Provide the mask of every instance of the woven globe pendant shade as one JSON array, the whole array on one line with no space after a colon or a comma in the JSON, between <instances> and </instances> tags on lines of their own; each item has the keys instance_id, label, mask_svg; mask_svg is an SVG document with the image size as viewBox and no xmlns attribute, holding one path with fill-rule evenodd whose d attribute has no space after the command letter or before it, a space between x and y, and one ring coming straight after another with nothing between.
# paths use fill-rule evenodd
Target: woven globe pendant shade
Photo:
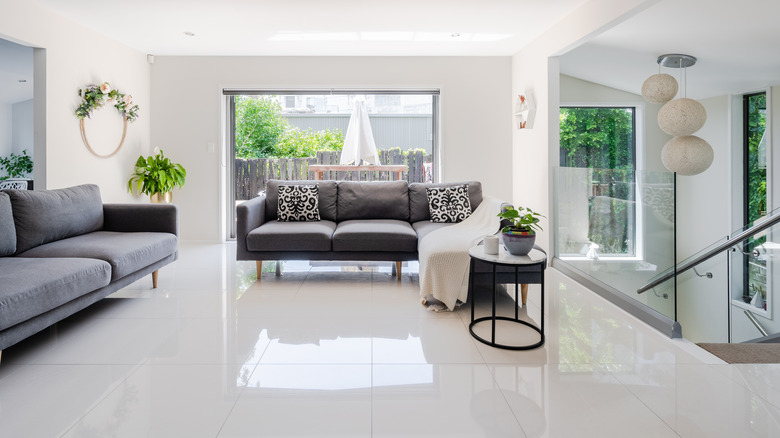
<instances>
[{"instance_id":1,"label":"woven globe pendant shade","mask_svg":"<svg viewBox=\"0 0 780 438\"><path fill-rule=\"evenodd\" d=\"M688 176L696 175L701 173L708 169L712 163L714 158L714 152L709 143L699 137L690 135L673 138L665 144L662 150L662 162L667 169L678 174Z\"/></svg>"},{"instance_id":2,"label":"woven globe pendant shade","mask_svg":"<svg viewBox=\"0 0 780 438\"><path fill-rule=\"evenodd\" d=\"M646 101L657 104L663 104L674 98L678 91L678 82L673 76L659 73L651 76L643 83L641 90L641 94Z\"/></svg>"},{"instance_id":3,"label":"woven globe pendant shade","mask_svg":"<svg viewBox=\"0 0 780 438\"><path fill-rule=\"evenodd\" d=\"M671 101L665 104L660 110L657 117L658 123L661 129L668 134L675 136L687 136L692 134L702 128L706 122L707 116L705 108L698 101L687 98L679 98Z\"/></svg>"}]
</instances>

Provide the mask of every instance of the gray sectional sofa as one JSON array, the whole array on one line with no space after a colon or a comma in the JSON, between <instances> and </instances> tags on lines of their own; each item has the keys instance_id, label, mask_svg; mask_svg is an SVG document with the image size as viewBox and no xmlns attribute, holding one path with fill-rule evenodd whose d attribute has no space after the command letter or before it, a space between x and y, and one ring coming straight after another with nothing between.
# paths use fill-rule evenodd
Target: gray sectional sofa
<instances>
[{"instance_id":1,"label":"gray sectional sofa","mask_svg":"<svg viewBox=\"0 0 780 438\"><path fill-rule=\"evenodd\" d=\"M46 328L151 273L153 286L157 286L157 270L175 260L178 254L178 227L177 208L173 205L127 204L103 204L98 187L94 185L84 185L64 189L39 191L11 190L0 192L0 351Z\"/></svg>"},{"instance_id":2,"label":"gray sectional sofa","mask_svg":"<svg viewBox=\"0 0 780 438\"><path fill-rule=\"evenodd\" d=\"M237 206L237 260L253 260L257 262L257 274L260 279L262 260L396 261L396 274L401 274L401 262L418 259L418 240L434 230L454 224L431 222L426 188L431 187L445 187L467 184L469 201L472 211L480 205L483 199L481 183L476 181L444 184L394 182L314 181L286 181L272 180L267 183L265 194ZM319 190L319 207L320 221L310 222L278 222L278 189L280 184L317 185Z\"/></svg>"}]
</instances>

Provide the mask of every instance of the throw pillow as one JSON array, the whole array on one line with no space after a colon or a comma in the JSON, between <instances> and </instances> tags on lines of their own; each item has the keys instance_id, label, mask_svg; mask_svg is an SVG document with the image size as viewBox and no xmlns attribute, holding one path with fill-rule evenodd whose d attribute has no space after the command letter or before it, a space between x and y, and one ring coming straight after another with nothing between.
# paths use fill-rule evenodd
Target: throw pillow
<instances>
[{"instance_id":1,"label":"throw pillow","mask_svg":"<svg viewBox=\"0 0 780 438\"><path fill-rule=\"evenodd\" d=\"M448 223L460 222L467 218L471 215L471 209L468 191L468 184L454 186L435 188L426 188L427 193L431 222Z\"/></svg>"},{"instance_id":2,"label":"throw pillow","mask_svg":"<svg viewBox=\"0 0 780 438\"><path fill-rule=\"evenodd\" d=\"M279 185L278 190L278 221L320 221L319 206L318 207L319 189L317 185Z\"/></svg>"}]
</instances>

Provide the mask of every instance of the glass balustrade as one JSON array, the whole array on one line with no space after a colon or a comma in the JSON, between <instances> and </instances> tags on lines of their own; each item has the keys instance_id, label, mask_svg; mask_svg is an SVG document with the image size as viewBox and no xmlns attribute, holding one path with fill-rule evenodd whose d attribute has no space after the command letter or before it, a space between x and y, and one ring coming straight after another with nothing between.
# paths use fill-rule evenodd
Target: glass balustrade
<instances>
[{"instance_id":1,"label":"glass balustrade","mask_svg":"<svg viewBox=\"0 0 780 438\"><path fill-rule=\"evenodd\" d=\"M637 289L662 272L674 266L674 177L672 173L604 169L560 167L556 169L555 253L556 261L619 292L629 299L650 307L671 319L675 319L674 288L663 285L646 294L636 294Z\"/></svg>"},{"instance_id":2,"label":"glass balustrade","mask_svg":"<svg viewBox=\"0 0 780 438\"><path fill-rule=\"evenodd\" d=\"M779 286L774 275L780 255L780 208L722 238L685 259L675 261L675 197L674 174L664 172L643 172L580 168L557 168L555 172L556 207L554 221L556 239L554 265L582 280L595 289L602 288L609 292L596 291L629 311L656 312L678 323L686 339L695 342L741 342L761 340L780 342L780 307L772 294Z\"/></svg>"}]
</instances>

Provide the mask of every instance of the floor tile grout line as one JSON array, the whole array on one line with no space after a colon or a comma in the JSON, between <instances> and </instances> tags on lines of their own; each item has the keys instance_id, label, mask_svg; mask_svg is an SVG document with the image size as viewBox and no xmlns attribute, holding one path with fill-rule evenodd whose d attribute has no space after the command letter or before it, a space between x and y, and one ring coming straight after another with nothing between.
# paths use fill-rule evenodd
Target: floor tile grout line
<instances>
[{"instance_id":1,"label":"floor tile grout line","mask_svg":"<svg viewBox=\"0 0 780 438\"><path fill-rule=\"evenodd\" d=\"M490 365L486 364L487 369L491 376L494 385L499 391L508 408L516 422L526 438L528 438L528 435L523 427L520 419L515 411L510 404L505 392L497 380L494 370Z\"/></svg>"},{"instance_id":2,"label":"floor tile grout line","mask_svg":"<svg viewBox=\"0 0 780 438\"><path fill-rule=\"evenodd\" d=\"M242 387L240 391L237 395L230 409L227 413L215 436L217 438L221 435L222 431L229 420L231 416L247 387L249 383L249 381L256 371L259 365L259 360L254 366L252 373L250 373L246 384Z\"/></svg>"},{"instance_id":3,"label":"floor tile grout line","mask_svg":"<svg viewBox=\"0 0 780 438\"><path fill-rule=\"evenodd\" d=\"M132 376L139 372L140 369L148 365L148 361L145 361L139 364L132 364L133 369L116 383L113 388L109 390L98 400L77 419L59 436L62 438L66 436L92 412L108 398L112 394L116 391ZM58 366L122 366L115 364L101 364L97 365L91 364L83 364L79 365L55 365Z\"/></svg>"},{"instance_id":4,"label":"floor tile grout line","mask_svg":"<svg viewBox=\"0 0 780 438\"><path fill-rule=\"evenodd\" d=\"M606 364L599 363L598 365L600 369L606 373L626 390L650 412L672 431L677 437L682 437L681 433L673 426L666 421L652 408L627 385L620 379L617 376L613 371L610 371ZM659 364L662 365L672 365L676 367L678 364ZM677 380L677 375L675 372L675 381ZM674 413L678 412L675 406ZM677 388L677 384L675 383L675 388Z\"/></svg>"}]
</instances>

